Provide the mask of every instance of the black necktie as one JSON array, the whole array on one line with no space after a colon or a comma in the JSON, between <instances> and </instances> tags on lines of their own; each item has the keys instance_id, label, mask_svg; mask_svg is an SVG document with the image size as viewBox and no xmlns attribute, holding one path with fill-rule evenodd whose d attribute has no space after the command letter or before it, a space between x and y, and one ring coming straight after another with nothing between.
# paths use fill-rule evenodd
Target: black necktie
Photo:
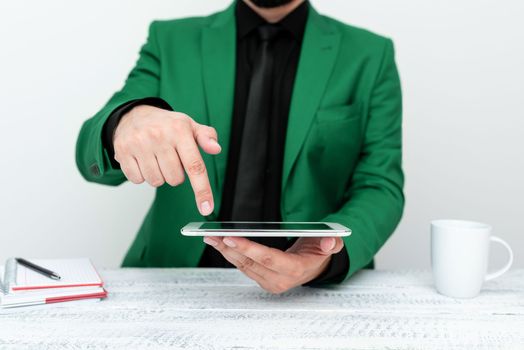
<instances>
[{"instance_id":1,"label":"black necktie","mask_svg":"<svg viewBox=\"0 0 524 350\"><path fill-rule=\"evenodd\" d=\"M232 212L232 220L239 221L262 221L264 205L264 188L267 165L267 148L269 115L271 111L272 79L274 55L272 41L282 29L278 26L267 24L257 28L260 40L253 66L246 109L239 160Z\"/></svg>"}]
</instances>

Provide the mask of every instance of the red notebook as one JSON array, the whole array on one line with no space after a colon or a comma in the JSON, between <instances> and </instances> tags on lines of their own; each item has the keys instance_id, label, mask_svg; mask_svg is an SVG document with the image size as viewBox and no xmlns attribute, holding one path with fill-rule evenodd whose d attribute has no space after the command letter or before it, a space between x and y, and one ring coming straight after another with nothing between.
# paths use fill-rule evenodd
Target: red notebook
<instances>
[{"instance_id":1,"label":"red notebook","mask_svg":"<svg viewBox=\"0 0 524 350\"><path fill-rule=\"evenodd\" d=\"M103 281L91 262L88 258L80 258L76 259L28 259L33 263L55 272L61 276L60 280L56 281L16 263L14 259L8 260L4 269L2 287L3 293L0 294L0 306L5 307L10 307L69 301L94 298L100 299L106 297L107 293L103 286Z\"/></svg>"}]
</instances>

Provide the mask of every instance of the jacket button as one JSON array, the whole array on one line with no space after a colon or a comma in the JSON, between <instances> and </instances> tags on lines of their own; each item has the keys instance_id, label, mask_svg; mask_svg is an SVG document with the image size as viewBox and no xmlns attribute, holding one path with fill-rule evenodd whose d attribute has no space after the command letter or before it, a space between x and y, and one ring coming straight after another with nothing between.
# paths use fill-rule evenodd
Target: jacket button
<instances>
[{"instance_id":1,"label":"jacket button","mask_svg":"<svg viewBox=\"0 0 524 350\"><path fill-rule=\"evenodd\" d=\"M97 164L95 163L91 165L89 169L92 175L97 176L97 177L100 176L100 170Z\"/></svg>"}]
</instances>

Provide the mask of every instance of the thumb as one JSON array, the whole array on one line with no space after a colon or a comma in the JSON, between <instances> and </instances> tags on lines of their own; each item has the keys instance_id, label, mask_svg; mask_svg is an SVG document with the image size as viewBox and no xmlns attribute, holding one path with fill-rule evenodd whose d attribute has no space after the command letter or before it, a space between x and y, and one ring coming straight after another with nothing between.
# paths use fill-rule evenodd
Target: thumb
<instances>
[{"instance_id":1,"label":"thumb","mask_svg":"<svg viewBox=\"0 0 524 350\"><path fill-rule=\"evenodd\" d=\"M341 250L343 246L343 242L341 238L339 237L325 237L320 240L320 247L323 252L333 254L337 253Z\"/></svg>"},{"instance_id":2,"label":"thumb","mask_svg":"<svg viewBox=\"0 0 524 350\"><path fill-rule=\"evenodd\" d=\"M221 147L218 142L217 131L212 127L208 126L199 124L194 121L194 130L195 138L198 144L204 152L208 153L213 155L221 153Z\"/></svg>"}]
</instances>

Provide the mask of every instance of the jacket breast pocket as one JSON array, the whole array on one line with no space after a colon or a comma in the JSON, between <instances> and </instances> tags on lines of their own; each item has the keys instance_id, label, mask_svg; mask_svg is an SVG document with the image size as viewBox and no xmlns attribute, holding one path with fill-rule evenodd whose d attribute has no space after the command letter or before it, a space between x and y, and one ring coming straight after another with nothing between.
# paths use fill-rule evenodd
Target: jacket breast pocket
<instances>
[{"instance_id":1,"label":"jacket breast pocket","mask_svg":"<svg viewBox=\"0 0 524 350\"><path fill-rule=\"evenodd\" d=\"M358 119L361 117L361 112L360 103L356 102L351 104L335 106L331 106L326 108L319 109L316 114L316 121L320 124L336 122L342 122L347 120Z\"/></svg>"},{"instance_id":2,"label":"jacket breast pocket","mask_svg":"<svg viewBox=\"0 0 524 350\"><path fill-rule=\"evenodd\" d=\"M363 114L359 105L353 104L327 108L318 110L315 119L308 141L305 146L305 153L309 168L310 175L324 194L334 203L338 203L351 177L359 158L363 140Z\"/></svg>"},{"instance_id":3,"label":"jacket breast pocket","mask_svg":"<svg viewBox=\"0 0 524 350\"><path fill-rule=\"evenodd\" d=\"M322 148L329 148L332 153L336 149L342 151L348 151L348 149L354 149L360 146L363 123L363 115L360 103L357 102L352 104L329 107L318 110L316 116L316 127L318 135L318 142Z\"/></svg>"}]
</instances>

